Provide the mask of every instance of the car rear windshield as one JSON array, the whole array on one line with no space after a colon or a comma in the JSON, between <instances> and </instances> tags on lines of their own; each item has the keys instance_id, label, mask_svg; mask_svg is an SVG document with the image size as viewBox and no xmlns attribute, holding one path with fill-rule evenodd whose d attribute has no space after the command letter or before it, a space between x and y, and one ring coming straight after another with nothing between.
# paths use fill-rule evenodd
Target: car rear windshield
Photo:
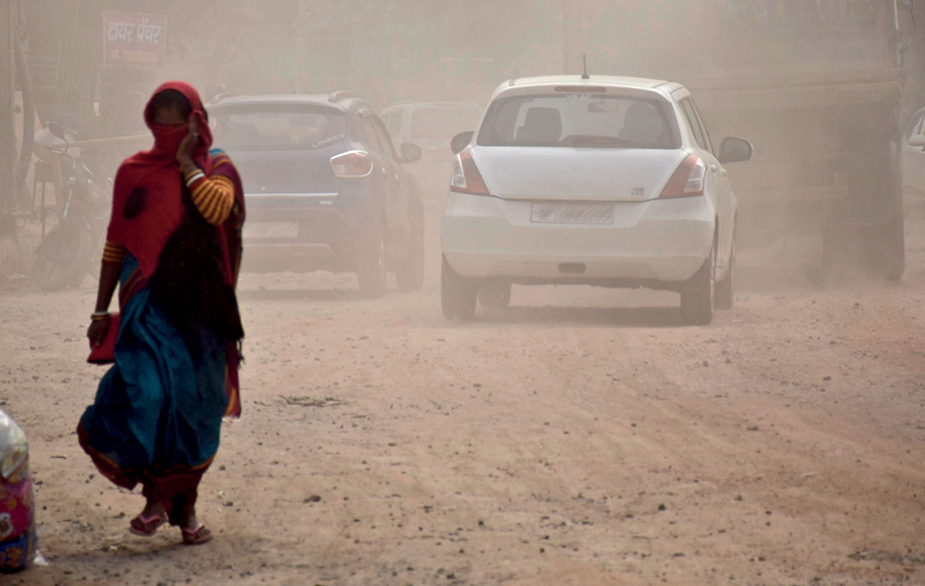
<instances>
[{"instance_id":1,"label":"car rear windshield","mask_svg":"<svg viewBox=\"0 0 925 586\"><path fill-rule=\"evenodd\" d=\"M472 108L446 108L423 108L415 109L412 116L411 135L411 140L443 140L448 141L458 133L474 130L480 116L479 110Z\"/></svg>"},{"instance_id":2,"label":"car rear windshield","mask_svg":"<svg viewBox=\"0 0 925 586\"><path fill-rule=\"evenodd\" d=\"M347 138L347 122L345 114L340 110L324 107L308 108L304 107L279 108L253 107L217 112L213 117L215 141L216 146L232 151L262 151L319 150Z\"/></svg>"},{"instance_id":3,"label":"car rear windshield","mask_svg":"<svg viewBox=\"0 0 925 586\"><path fill-rule=\"evenodd\" d=\"M492 105L480 130L477 145L484 146L575 147L589 148L680 149L680 138L668 102L655 99L582 93L564 93L556 95L520 96L497 100Z\"/></svg>"}]
</instances>

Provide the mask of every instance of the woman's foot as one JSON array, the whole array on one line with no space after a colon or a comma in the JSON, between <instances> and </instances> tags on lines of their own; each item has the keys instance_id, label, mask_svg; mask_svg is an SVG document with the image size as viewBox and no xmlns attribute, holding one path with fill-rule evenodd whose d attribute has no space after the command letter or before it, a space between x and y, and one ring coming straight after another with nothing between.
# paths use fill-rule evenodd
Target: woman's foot
<instances>
[{"instance_id":1,"label":"woman's foot","mask_svg":"<svg viewBox=\"0 0 925 586\"><path fill-rule=\"evenodd\" d=\"M154 536L159 528L168 521L165 508L162 503L148 502L144 510L135 518L130 523L130 532L135 535L143 537L150 537Z\"/></svg>"},{"instance_id":2,"label":"woman's foot","mask_svg":"<svg viewBox=\"0 0 925 586\"><path fill-rule=\"evenodd\" d=\"M199 545L207 543L213 540L213 536L210 530L202 524L198 522L196 515L193 513L187 517L186 522L181 527L182 538L185 545Z\"/></svg>"}]
</instances>

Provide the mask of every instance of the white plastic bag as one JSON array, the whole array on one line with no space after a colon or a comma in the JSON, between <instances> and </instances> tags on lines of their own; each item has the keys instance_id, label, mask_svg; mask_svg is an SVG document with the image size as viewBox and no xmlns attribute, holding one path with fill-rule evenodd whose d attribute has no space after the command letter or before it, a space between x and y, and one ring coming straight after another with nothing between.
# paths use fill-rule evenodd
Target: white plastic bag
<instances>
[{"instance_id":1,"label":"white plastic bag","mask_svg":"<svg viewBox=\"0 0 925 586\"><path fill-rule=\"evenodd\" d=\"M21 427L0 408L0 477L13 484L23 481L28 474L28 442L25 434Z\"/></svg>"}]
</instances>

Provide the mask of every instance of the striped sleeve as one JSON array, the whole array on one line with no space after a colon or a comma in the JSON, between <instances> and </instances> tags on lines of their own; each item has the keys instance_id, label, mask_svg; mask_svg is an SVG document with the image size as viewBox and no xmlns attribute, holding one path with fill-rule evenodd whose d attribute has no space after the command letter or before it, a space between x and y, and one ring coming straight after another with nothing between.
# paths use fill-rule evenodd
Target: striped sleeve
<instances>
[{"instance_id":1,"label":"striped sleeve","mask_svg":"<svg viewBox=\"0 0 925 586\"><path fill-rule=\"evenodd\" d=\"M216 170L223 166L231 164L231 161L227 154L220 150L215 150L217 151L213 151L213 169Z\"/></svg>"},{"instance_id":2,"label":"striped sleeve","mask_svg":"<svg viewBox=\"0 0 925 586\"><path fill-rule=\"evenodd\" d=\"M111 241L107 241L103 252L102 261L105 263L122 264L125 258L127 251L126 247L120 244L115 243Z\"/></svg>"},{"instance_id":3,"label":"striped sleeve","mask_svg":"<svg viewBox=\"0 0 925 586\"><path fill-rule=\"evenodd\" d=\"M207 178L199 173L200 177L192 182L189 187L193 202L206 221L213 225L220 225L227 221L231 214L235 201L235 189L233 181L228 177L221 175L215 175ZM196 176L195 172L187 178L188 181Z\"/></svg>"}]
</instances>

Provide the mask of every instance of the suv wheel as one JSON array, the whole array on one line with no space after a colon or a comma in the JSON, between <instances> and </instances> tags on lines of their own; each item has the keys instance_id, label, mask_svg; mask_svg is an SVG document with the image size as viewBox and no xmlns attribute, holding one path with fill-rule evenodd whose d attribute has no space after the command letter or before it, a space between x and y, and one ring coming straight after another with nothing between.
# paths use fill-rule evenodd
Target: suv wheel
<instances>
[{"instance_id":1,"label":"suv wheel","mask_svg":"<svg viewBox=\"0 0 925 586\"><path fill-rule=\"evenodd\" d=\"M358 264L357 274L361 292L370 297L380 297L384 295L387 282L387 275L385 253L385 241L383 231L379 228L362 251Z\"/></svg>"},{"instance_id":2,"label":"suv wheel","mask_svg":"<svg viewBox=\"0 0 925 586\"><path fill-rule=\"evenodd\" d=\"M716 246L714 242L713 249L695 279L696 289L681 292L681 309L684 321L692 325L707 325L711 323L714 316L716 283Z\"/></svg>"},{"instance_id":3,"label":"suv wheel","mask_svg":"<svg viewBox=\"0 0 925 586\"><path fill-rule=\"evenodd\" d=\"M477 286L460 277L452 268L444 258L442 263L441 282L441 306L444 316L450 321L466 321L471 320L475 312L478 295L478 290Z\"/></svg>"},{"instance_id":4,"label":"suv wheel","mask_svg":"<svg viewBox=\"0 0 925 586\"><path fill-rule=\"evenodd\" d=\"M478 299L480 304L487 309L503 309L508 307L511 301L512 287L510 283L492 283L479 288Z\"/></svg>"}]
</instances>

